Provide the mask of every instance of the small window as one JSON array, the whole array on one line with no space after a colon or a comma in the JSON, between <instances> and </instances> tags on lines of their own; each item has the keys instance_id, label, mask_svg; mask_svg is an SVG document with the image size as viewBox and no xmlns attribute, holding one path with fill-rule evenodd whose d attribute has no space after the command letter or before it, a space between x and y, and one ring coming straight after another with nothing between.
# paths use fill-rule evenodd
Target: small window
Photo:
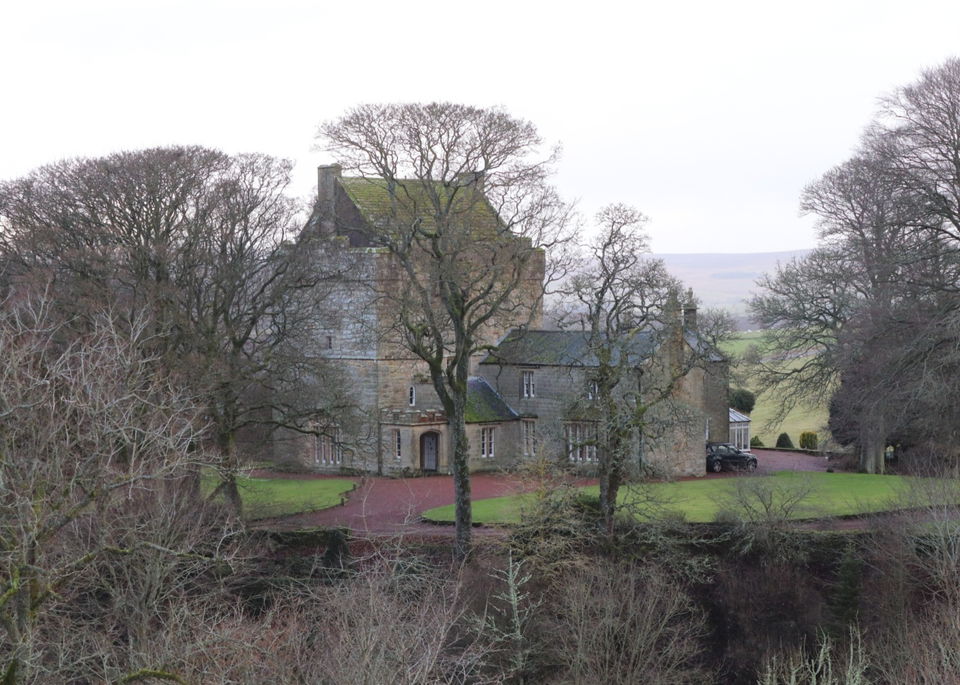
<instances>
[{"instance_id":1,"label":"small window","mask_svg":"<svg viewBox=\"0 0 960 685\"><path fill-rule=\"evenodd\" d=\"M416 406L416 390L415 386L410 386L408 392L408 398L409 406Z\"/></svg>"},{"instance_id":2,"label":"small window","mask_svg":"<svg viewBox=\"0 0 960 685\"><path fill-rule=\"evenodd\" d=\"M527 457L536 455L536 420L523 420L521 424L522 436L522 441L523 455Z\"/></svg>"},{"instance_id":3,"label":"small window","mask_svg":"<svg viewBox=\"0 0 960 685\"><path fill-rule=\"evenodd\" d=\"M398 429L394 430L395 458L398 461L402 459L402 437L401 430Z\"/></svg>"},{"instance_id":4,"label":"small window","mask_svg":"<svg viewBox=\"0 0 960 685\"><path fill-rule=\"evenodd\" d=\"M591 401L598 399L599 395L599 388L597 380L590 380L587 385L587 389L586 394L587 399Z\"/></svg>"},{"instance_id":5,"label":"small window","mask_svg":"<svg viewBox=\"0 0 960 685\"><path fill-rule=\"evenodd\" d=\"M593 462L597 461L596 434L596 424L589 422L572 422L565 425L565 436L568 458L571 462L578 463Z\"/></svg>"},{"instance_id":6,"label":"small window","mask_svg":"<svg viewBox=\"0 0 960 685\"><path fill-rule=\"evenodd\" d=\"M333 336L331 335L327 335L326 338L326 348L328 349L332 349L333 347Z\"/></svg>"},{"instance_id":7,"label":"small window","mask_svg":"<svg viewBox=\"0 0 960 685\"><path fill-rule=\"evenodd\" d=\"M342 449L340 435L340 429L335 427L316 437L315 448L315 463L320 466L338 465L342 464Z\"/></svg>"},{"instance_id":8,"label":"small window","mask_svg":"<svg viewBox=\"0 0 960 685\"><path fill-rule=\"evenodd\" d=\"M535 398L535 389L534 370L526 370L521 372L521 398Z\"/></svg>"},{"instance_id":9,"label":"small window","mask_svg":"<svg viewBox=\"0 0 960 685\"><path fill-rule=\"evenodd\" d=\"M481 458L493 458L495 455L495 428L481 428Z\"/></svg>"}]
</instances>

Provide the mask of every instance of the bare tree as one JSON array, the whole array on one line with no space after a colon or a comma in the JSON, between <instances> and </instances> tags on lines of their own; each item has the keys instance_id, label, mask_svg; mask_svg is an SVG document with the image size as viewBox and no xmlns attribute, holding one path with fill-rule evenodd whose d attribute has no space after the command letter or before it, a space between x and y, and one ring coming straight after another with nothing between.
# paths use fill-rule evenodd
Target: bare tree
<instances>
[{"instance_id":1,"label":"bare tree","mask_svg":"<svg viewBox=\"0 0 960 685\"><path fill-rule=\"evenodd\" d=\"M949 239L955 250L960 239L960 97L960 58L951 58L938 67L925 70L916 82L898 89L881 101L881 110L872 127L873 134L888 137L896 147L896 154L891 160L899 186L905 192L921 200L932 219L926 222L924 228L941 234Z\"/></svg>"},{"instance_id":2,"label":"bare tree","mask_svg":"<svg viewBox=\"0 0 960 685\"><path fill-rule=\"evenodd\" d=\"M955 337L959 267L957 198L960 194L959 135L956 124L960 104L960 61L953 59L883 100L883 109L867 131L859 153L806 188L801 208L817 216L823 246L805 259L780 268L777 274L759 282L764 291L750 303L756 319L770 330L764 363L759 365L761 388L779 390L782 415L798 402L819 403L831 397L831 427L838 438L859 448L862 469L882 471L884 449L889 443L915 444L921 433L949 441L951 420L943 415L957 389L950 381L958 364L951 342Z\"/></svg>"},{"instance_id":3,"label":"bare tree","mask_svg":"<svg viewBox=\"0 0 960 685\"><path fill-rule=\"evenodd\" d=\"M208 568L218 556L216 548L230 533L223 520L207 514L181 482L200 455L195 451L203 428L201 414L188 395L170 382L157 357L144 354L152 334L145 320L122 327L109 317L93 317L89 333L64 343L47 301L31 301L7 307L0 315L0 347L5 351L0 367L0 620L4 683L51 679L58 655L51 651L51 623L71 612L85 617L104 594L75 592L93 577L106 578L106 569L118 570L117 559L148 558L190 559L181 577L196 577L198 559ZM149 615L157 596L142 604L138 630L132 617L124 634L131 640L150 640ZM165 584L177 576L160 571L147 583L137 583L141 598L171 589ZM184 533L201 524L202 534Z\"/></svg>"},{"instance_id":4,"label":"bare tree","mask_svg":"<svg viewBox=\"0 0 960 685\"><path fill-rule=\"evenodd\" d=\"M878 151L865 150L858 156L833 169L805 189L801 206L804 212L816 215L823 245L805 258L781 266L774 276L766 276L757 283L763 291L750 301L754 316L769 331L763 351L767 360L757 366L761 391L777 387L781 400L780 417L801 402L819 403L832 394L849 351L844 349L843 331L862 311L887 309L907 267L909 238L908 227L916 215L915 204L899 190L887 170L886 156Z\"/></svg>"},{"instance_id":5,"label":"bare tree","mask_svg":"<svg viewBox=\"0 0 960 685\"><path fill-rule=\"evenodd\" d=\"M306 431L331 422L322 415L346 408L332 369L309 351L299 339L324 292L323 283L337 276L311 267L314 246L290 242L299 232L302 218L297 204L286 195L291 164L262 155L229 155L200 147L177 147L120 153L97 159L70 160L36 170L27 177L0 185L0 248L20 290L34 283L52 289L64 318L80 331L105 306L131 325L147 316L153 335L148 340L167 368L178 371L202 398L210 420L210 434L222 453L225 491L239 512L240 504L234 479L237 433L248 426L282 424Z\"/></svg>"},{"instance_id":6,"label":"bare tree","mask_svg":"<svg viewBox=\"0 0 960 685\"><path fill-rule=\"evenodd\" d=\"M639 682L682 683L702 681L707 676L696 665L704 623L702 614L676 582L657 567L600 560L588 568L571 573L564 583L559 584L553 615L563 618L553 629L555 657L563 667L563 678L572 682L635 683Z\"/></svg>"},{"instance_id":7,"label":"bare tree","mask_svg":"<svg viewBox=\"0 0 960 685\"><path fill-rule=\"evenodd\" d=\"M566 240L569 209L546 182L556 153L540 157L542 142L534 126L497 109L483 109L447 103L361 106L319 127L320 145L339 160L346 172L362 177L384 190L389 198L380 221L365 237L370 244L388 249L401 276L401 286L380 296L390 299L395 313L394 330L399 342L426 364L452 433L452 466L456 498L456 555L461 558L469 552L471 533L469 447L465 427L465 412L471 357L491 346L493 333L538 319L541 306L545 250Z\"/></svg>"},{"instance_id":8,"label":"bare tree","mask_svg":"<svg viewBox=\"0 0 960 685\"><path fill-rule=\"evenodd\" d=\"M571 308L562 318L562 326L581 326L587 333L587 349L590 360L590 409L595 411L598 424L596 440L601 513L608 530L612 531L619 489L643 438L660 436L683 421L679 390L684 379L695 366L707 367L706 361L717 354L715 345L723 328L721 321L702 317L699 323L691 312L685 325L680 319L679 282L668 274L661 260L650 258L644 228L646 217L631 207L615 204L602 209L596 217L600 230L595 240L587 246L584 261L571 278L566 290Z\"/></svg>"}]
</instances>

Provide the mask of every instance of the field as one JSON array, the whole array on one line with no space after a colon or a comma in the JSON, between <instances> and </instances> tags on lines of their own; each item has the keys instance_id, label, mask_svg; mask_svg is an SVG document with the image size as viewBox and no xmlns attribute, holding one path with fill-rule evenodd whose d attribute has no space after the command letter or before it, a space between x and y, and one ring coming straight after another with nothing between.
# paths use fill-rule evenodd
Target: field
<instances>
[{"instance_id":1,"label":"field","mask_svg":"<svg viewBox=\"0 0 960 685\"><path fill-rule=\"evenodd\" d=\"M644 484L621 490L619 502L634 510L638 518L650 518L665 514L679 515L689 522L712 522L720 511L737 511L743 507L742 501L759 502L763 494L772 494L774 507L785 507L785 503L799 499L789 512L789 518L799 519L849 515L899 509L917 505L913 490L919 480L899 476L816 472L779 472L771 476L746 476L737 478L705 479L665 483ZM518 523L523 510L535 504L534 494L526 494L474 501L473 506L473 520L482 523ZM422 516L433 521L452 521L454 517L453 505L427 510ZM589 495L598 495L598 486L588 486L582 490Z\"/></svg>"},{"instance_id":2,"label":"field","mask_svg":"<svg viewBox=\"0 0 960 685\"><path fill-rule=\"evenodd\" d=\"M355 480L335 478L313 479L267 479L247 477L242 477L237 481L244 509L244 518L251 520L275 517L324 509L341 504L342 496L356 487ZM211 473L206 473L203 478L203 488L205 492L212 492L215 486L215 476Z\"/></svg>"},{"instance_id":3,"label":"field","mask_svg":"<svg viewBox=\"0 0 960 685\"><path fill-rule=\"evenodd\" d=\"M734 337L722 345L722 351L726 354L731 356L742 357L750 346L762 343L765 333L761 330L753 331L740 331L735 333Z\"/></svg>"},{"instance_id":4,"label":"field","mask_svg":"<svg viewBox=\"0 0 960 685\"><path fill-rule=\"evenodd\" d=\"M828 417L827 405L812 407L802 405L794 408L780 422L770 423L777 412L780 398L775 391L769 391L762 395L758 395L755 408L751 415L751 435L759 437L766 446L773 447L780 432L787 432L796 447L798 445L800 433L806 431L817 432L821 443L829 436L826 428ZM741 357L752 345L761 344L764 335L763 331L738 332L734 338L723 346L723 352L734 357ZM742 366L737 371L746 381L747 388L757 392L750 380L750 367ZM802 364L802 359L796 359L791 364Z\"/></svg>"}]
</instances>

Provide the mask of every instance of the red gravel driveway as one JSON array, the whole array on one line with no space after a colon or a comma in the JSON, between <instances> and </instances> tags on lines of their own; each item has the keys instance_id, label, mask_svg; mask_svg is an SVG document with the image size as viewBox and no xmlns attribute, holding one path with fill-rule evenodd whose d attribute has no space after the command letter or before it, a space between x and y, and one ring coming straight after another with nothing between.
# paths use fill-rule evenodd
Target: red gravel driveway
<instances>
[{"instance_id":1,"label":"red gravel driveway","mask_svg":"<svg viewBox=\"0 0 960 685\"><path fill-rule=\"evenodd\" d=\"M827 459L821 456L808 455L802 452L792 452L762 449L756 449L751 452L758 458L758 472L768 474L777 471L826 471L830 465Z\"/></svg>"},{"instance_id":2,"label":"red gravel driveway","mask_svg":"<svg viewBox=\"0 0 960 685\"><path fill-rule=\"evenodd\" d=\"M270 528L292 530L300 528L342 526L361 534L385 535L416 532L444 533L444 527L421 522L420 515L425 510L455 502L452 476L438 475L415 478L360 477L357 489L350 493L345 505L320 511L291 516L269 522ZM824 458L799 453L770 450L757 450L758 472L768 474L779 470L824 471L828 465ZM501 474L478 473L471 476L472 498L476 500L528 491L534 488L536 484ZM721 478L738 477L739 473L726 472L718 474L707 474L706 478ZM596 482L583 480L583 485ZM267 476L271 474L262 473L256 475Z\"/></svg>"},{"instance_id":3,"label":"red gravel driveway","mask_svg":"<svg viewBox=\"0 0 960 685\"><path fill-rule=\"evenodd\" d=\"M343 526L361 534L368 533L381 535L426 530L437 533L437 526L420 522L420 514L425 510L454 503L453 476L437 475L413 478L362 477L357 489L350 493L347 504L316 512L294 515L270 523L272 528L294 529L308 527ZM471 476L472 499L476 500L512 494L532 489L535 485L505 475L477 473Z\"/></svg>"}]
</instances>

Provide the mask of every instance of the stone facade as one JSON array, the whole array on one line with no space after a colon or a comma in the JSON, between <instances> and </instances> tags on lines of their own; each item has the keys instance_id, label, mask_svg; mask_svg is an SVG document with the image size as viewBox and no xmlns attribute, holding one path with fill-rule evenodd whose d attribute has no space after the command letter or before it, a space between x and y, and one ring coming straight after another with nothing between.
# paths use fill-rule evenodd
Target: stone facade
<instances>
[{"instance_id":1,"label":"stone facade","mask_svg":"<svg viewBox=\"0 0 960 685\"><path fill-rule=\"evenodd\" d=\"M538 454L568 462L589 471L595 463L596 450L577 448L577 436L585 441L584 432L595 431L598 415L592 382L597 367L584 347L585 334L581 332L532 330L512 334L522 343L514 346L509 339L480 364L480 371L517 412L521 420L534 422ZM646 401L660 391L654 378L667 373L669 364L678 364L696 354L697 363L679 377L666 399L649 410L649 426L645 435L635 434L630 449L630 465L672 477L705 474L704 444L707 440L726 442L726 424L715 421L720 412L726 412L727 364L718 356L703 358L686 342L689 335L649 341L655 348L626 373L620 384L621 391L648 387ZM676 350L663 349L670 344L676 345ZM649 343L637 343L641 348Z\"/></svg>"},{"instance_id":2,"label":"stone facade","mask_svg":"<svg viewBox=\"0 0 960 685\"><path fill-rule=\"evenodd\" d=\"M391 328L395 315L386 292L397 292L405 286L396 263L388 250L374 246L368 235L377 227L378 196L362 186L363 179L342 179L338 166L320 167L316 210L306 229L321 238L317 252L318 269L330 270L332 259L344 272L323 303L310 337L312 351L334 364L350 387L355 418L320 438L281 433L275 442L276 456L295 457L317 469L327 471L353 470L379 473L448 472L452 449L447 423L425 363L407 351ZM545 364L542 359L507 361L482 354L471 361L467 434L471 448L470 467L474 471L510 468L536 454L561 459L569 452L572 432L590 430L590 365L574 357ZM637 461L676 476L704 474L704 440L726 441L726 365L719 359L692 370L680 382L667 433L634 441ZM514 295L512 314L489 322L482 336L491 347L516 334L519 325L529 334L556 336L564 333L539 331L545 255L538 251L528 263ZM683 350L657 350L637 367L638 382L651 360L683 355ZM695 320L695 310L684 313ZM590 468L589 458L579 465Z\"/></svg>"}]
</instances>

